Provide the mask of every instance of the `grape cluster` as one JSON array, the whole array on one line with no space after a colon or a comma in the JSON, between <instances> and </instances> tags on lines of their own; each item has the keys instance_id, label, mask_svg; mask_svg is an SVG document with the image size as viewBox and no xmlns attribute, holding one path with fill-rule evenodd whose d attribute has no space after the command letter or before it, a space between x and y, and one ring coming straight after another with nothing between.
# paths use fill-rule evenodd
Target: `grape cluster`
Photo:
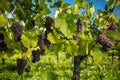
<instances>
[{"instance_id":1,"label":"grape cluster","mask_svg":"<svg viewBox=\"0 0 120 80\"><path fill-rule=\"evenodd\" d=\"M112 30L117 31L118 30L118 26L114 24L112 24L108 29L108 30Z\"/></svg>"},{"instance_id":2,"label":"grape cluster","mask_svg":"<svg viewBox=\"0 0 120 80\"><path fill-rule=\"evenodd\" d=\"M37 49L39 50L33 50L32 53L32 62L34 63L40 60L40 55L44 53L44 50L40 49L42 50Z\"/></svg>"},{"instance_id":3,"label":"grape cluster","mask_svg":"<svg viewBox=\"0 0 120 80\"><path fill-rule=\"evenodd\" d=\"M47 36L51 31L52 33L51 25L52 27L53 19L52 18L48 16L46 19L45 24L46 32L45 30L45 35L44 42L47 47L47 48L51 48L52 46L52 45L48 39L47 40Z\"/></svg>"},{"instance_id":4,"label":"grape cluster","mask_svg":"<svg viewBox=\"0 0 120 80\"><path fill-rule=\"evenodd\" d=\"M20 41L20 38L22 34L23 28L24 27L17 22L15 22L12 24L12 28L14 35L14 40L16 41Z\"/></svg>"},{"instance_id":5,"label":"grape cluster","mask_svg":"<svg viewBox=\"0 0 120 80\"><path fill-rule=\"evenodd\" d=\"M97 40L97 42L101 44L103 49L103 50L107 51L115 45L104 35L103 34L99 35L99 36Z\"/></svg>"},{"instance_id":6,"label":"grape cluster","mask_svg":"<svg viewBox=\"0 0 120 80\"><path fill-rule=\"evenodd\" d=\"M33 50L32 53L32 62L34 63L40 60L40 55L43 55L44 53L44 45L45 45L49 48L51 48L51 44L47 38L47 36L51 31L52 33L51 25L52 27L52 23L53 21L51 17L47 17L44 25L45 25L46 30L45 33L43 33L39 35L38 36L38 45L40 49L37 50Z\"/></svg>"},{"instance_id":7,"label":"grape cluster","mask_svg":"<svg viewBox=\"0 0 120 80\"><path fill-rule=\"evenodd\" d=\"M78 42L79 42L79 38L78 33L77 31L74 37L73 35L73 39L77 41Z\"/></svg>"},{"instance_id":8,"label":"grape cluster","mask_svg":"<svg viewBox=\"0 0 120 80\"><path fill-rule=\"evenodd\" d=\"M76 25L77 23L77 31L76 32L74 37L73 35L73 39L77 41L78 42L79 41L79 37L78 36L79 32L82 32L84 23L82 19L78 19Z\"/></svg>"},{"instance_id":9,"label":"grape cluster","mask_svg":"<svg viewBox=\"0 0 120 80\"><path fill-rule=\"evenodd\" d=\"M28 29L30 29L30 30L34 28L35 24L35 21L33 20L31 20L28 25Z\"/></svg>"},{"instance_id":10,"label":"grape cluster","mask_svg":"<svg viewBox=\"0 0 120 80\"><path fill-rule=\"evenodd\" d=\"M23 59L17 59L17 71L19 75L23 73L24 68L27 64L27 60Z\"/></svg>"},{"instance_id":11,"label":"grape cluster","mask_svg":"<svg viewBox=\"0 0 120 80\"><path fill-rule=\"evenodd\" d=\"M0 50L3 51L7 49L7 46L4 41L4 34L2 33L0 33Z\"/></svg>"},{"instance_id":12,"label":"grape cluster","mask_svg":"<svg viewBox=\"0 0 120 80\"><path fill-rule=\"evenodd\" d=\"M38 35L38 45L40 49L44 49L44 41L45 37L43 33L42 35Z\"/></svg>"},{"instance_id":13,"label":"grape cluster","mask_svg":"<svg viewBox=\"0 0 120 80\"><path fill-rule=\"evenodd\" d=\"M46 19L45 24L46 30L50 30L53 22L53 19L52 18L48 16Z\"/></svg>"},{"instance_id":14,"label":"grape cluster","mask_svg":"<svg viewBox=\"0 0 120 80\"><path fill-rule=\"evenodd\" d=\"M40 60L40 55L43 55L44 53L44 49L40 49L36 50L33 50L32 53L32 62L34 63Z\"/></svg>"},{"instance_id":15,"label":"grape cluster","mask_svg":"<svg viewBox=\"0 0 120 80\"><path fill-rule=\"evenodd\" d=\"M81 32L83 29L83 27L84 23L82 19L78 19L77 22L77 32Z\"/></svg>"}]
</instances>

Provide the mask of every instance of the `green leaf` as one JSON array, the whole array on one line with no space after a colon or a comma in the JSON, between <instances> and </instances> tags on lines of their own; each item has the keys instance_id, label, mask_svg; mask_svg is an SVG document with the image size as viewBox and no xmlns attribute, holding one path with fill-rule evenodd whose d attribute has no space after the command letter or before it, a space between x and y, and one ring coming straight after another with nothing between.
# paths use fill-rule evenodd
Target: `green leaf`
<instances>
[{"instance_id":1,"label":"green leaf","mask_svg":"<svg viewBox=\"0 0 120 80\"><path fill-rule=\"evenodd\" d=\"M13 6L12 1L8 0L0 0L0 9L1 9L5 11L11 12L14 8L14 4Z\"/></svg>"},{"instance_id":2,"label":"green leaf","mask_svg":"<svg viewBox=\"0 0 120 80\"><path fill-rule=\"evenodd\" d=\"M78 52L79 46L78 46L76 41L75 40L71 40L69 41L72 51L73 54L78 54Z\"/></svg>"},{"instance_id":3,"label":"green leaf","mask_svg":"<svg viewBox=\"0 0 120 80\"><path fill-rule=\"evenodd\" d=\"M80 40L78 46L79 44L79 49L78 54L81 55L85 55L87 51L89 39L87 35L86 37L82 32L81 34L80 32L79 37Z\"/></svg>"},{"instance_id":4,"label":"green leaf","mask_svg":"<svg viewBox=\"0 0 120 80\"><path fill-rule=\"evenodd\" d=\"M60 35L54 31L52 35L52 33L50 33L47 35L47 39L52 43L54 44L55 43L59 43L60 39Z\"/></svg>"},{"instance_id":5,"label":"green leaf","mask_svg":"<svg viewBox=\"0 0 120 80\"><path fill-rule=\"evenodd\" d=\"M47 0L47 2L52 2L52 0Z\"/></svg>"},{"instance_id":6,"label":"green leaf","mask_svg":"<svg viewBox=\"0 0 120 80\"><path fill-rule=\"evenodd\" d=\"M113 31L109 30L111 31L107 31L106 36L112 40L115 41L115 40L120 41L120 39L119 36L120 38L120 33L116 31L117 32Z\"/></svg>"},{"instance_id":7,"label":"green leaf","mask_svg":"<svg viewBox=\"0 0 120 80\"><path fill-rule=\"evenodd\" d=\"M54 3L51 7L52 8L57 8L61 7L62 3L62 1L58 1Z\"/></svg>"},{"instance_id":8,"label":"green leaf","mask_svg":"<svg viewBox=\"0 0 120 80\"><path fill-rule=\"evenodd\" d=\"M59 18L55 19L55 27L60 29L60 30L64 35L64 36L68 38L72 38L76 29L76 25L73 20L73 19L68 16L67 15L66 19Z\"/></svg>"},{"instance_id":9,"label":"green leaf","mask_svg":"<svg viewBox=\"0 0 120 80\"><path fill-rule=\"evenodd\" d=\"M72 54L73 52L72 45L70 45L70 44L67 40L64 45L65 47L65 52L69 54Z\"/></svg>"},{"instance_id":10,"label":"green leaf","mask_svg":"<svg viewBox=\"0 0 120 80\"><path fill-rule=\"evenodd\" d=\"M43 9L40 13L42 14L40 15L45 15L50 14L50 11L47 5L48 4L43 4L42 3Z\"/></svg>"},{"instance_id":11,"label":"green leaf","mask_svg":"<svg viewBox=\"0 0 120 80\"><path fill-rule=\"evenodd\" d=\"M93 57L95 64L100 64L102 62L103 56L102 52L96 47L91 51L91 54Z\"/></svg>"},{"instance_id":12,"label":"green leaf","mask_svg":"<svg viewBox=\"0 0 120 80\"><path fill-rule=\"evenodd\" d=\"M7 24L8 20L4 14L0 14L0 27L6 26L4 25Z\"/></svg>"},{"instance_id":13,"label":"green leaf","mask_svg":"<svg viewBox=\"0 0 120 80\"><path fill-rule=\"evenodd\" d=\"M22 15L25 20L26 18L26 14L21 5L17 2L15 4L19 13L19 11L23 14L19 14ZM19 18L19 15L18 16Z\"/></svg>"},{"instance_id":14,"label":"green leaf","mask_svg":"<svg viewBox=\"0 0 120 80\"><path fill-rule=\"evenodd\" d=\"M31 56L32 50L30 49L28 49L26 53L21 55L21 57L25 59L26 58L30 58Z\"/></svg>"},{"instance_id":15,"label":"green leaf","mask_svg":"<svg viewBox=\"0 0 120 80\"><path fill-rule=\"evenodd\" d=\"M23 33L21 37L21 41L23 44L24 45L29 48L34 47L38 46L37 45L38 40L38 36L36 35L38 35L37 31L27 31Z\"/></svg>"},{"instance_id":16,"label":"green leaf","mask_svg":"<svg viewBox=\"0 0 120 80\"><path fill-rule=\"evenodd\" d=\"M74 40L68 40L70 41L66 41L64 45L65 46L65 50L64 51L69 54L73 54L77 55L78 53L79 46L78 46L76 41Z\"/></svg>"},{"instance_id":17,"label":"green leaf","mask_svg":"<svg viewBox=\"0 0 120 80\"><path fill-rule=\"evenodd\" d=\"M55 19L55 26L56 28L60 28L63 24L64 22L65 24L65 20L60 18L56 18L58 19Z\"/></svg>"},{"instance_id":18,"label":"green leaf","mask_svg":"<svg viewBox=\"0 0 120 80\"><path fill-rule=\"evenodd\" d=\"M79 6L79 8L84 8L86 5L86 0L74 0Z\"/></svg>"},{"instance_id":19,"label":"green leaf","mask_svg":"<svg viewBox=\"0 0 120 80\"><path fill-rule=\"evenodd\" d=\"M7 47L9 50L7 51L12 50L17 52L21 51L20 43L15 41L14 38L14 34L9 30L8 32L6 29L6 33L8 34L4 35L5 41L6 45L7 43Z\"/></svg>"},{"instance_id":20,"label":"green leaf","mask_svg":"<svg viewBox=\"0 0 120 80\"><path fill-rule=\"evenodd\" d=\"M88 5L88 9L87 12L90 18L94 18L94 7L93 3L91 3Z\"/></svg>"}]
</instances>

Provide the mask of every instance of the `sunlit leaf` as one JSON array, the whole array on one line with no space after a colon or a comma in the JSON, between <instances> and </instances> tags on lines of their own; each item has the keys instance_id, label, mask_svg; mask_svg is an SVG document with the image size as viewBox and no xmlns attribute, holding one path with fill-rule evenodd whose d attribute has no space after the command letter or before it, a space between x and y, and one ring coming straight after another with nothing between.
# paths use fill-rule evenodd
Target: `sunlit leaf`
<instances>
[{"instance_id":1,"label":"sunlit leaf","mask_svg":"<svg viewBox=\"0 0 120 80\"><path fill-rule=\"evenodd\" d=\"M21 42L24 43L22 44L29 48L32 47L36 47L38 42L38 35L37 37L38 33L35 31L26 31L26 32L22 34L21 38Z\"/></svg>"},{"instance_id":2,"label":"sunlit leaf","mask_svg":"<svg viewBox=\"0 0 120 80\"><path fill-rule=\"evenodd\" d=\"M100 64L101 63L103 58L103 54L98 48L94 48L91 52L91 54L93 57L95 64Z\"/></svg>"},{"instance_id":3,"label":"sunlit leaf","mask_svg":"<svg viewBox=\"0 0 120 80\"><path fill-rule=\"evenodd\" d=\"M6 26L4 25L6 24L8 20L6 16L4 14L0 14L0 27Z\"/></svg>"}]
</instances>

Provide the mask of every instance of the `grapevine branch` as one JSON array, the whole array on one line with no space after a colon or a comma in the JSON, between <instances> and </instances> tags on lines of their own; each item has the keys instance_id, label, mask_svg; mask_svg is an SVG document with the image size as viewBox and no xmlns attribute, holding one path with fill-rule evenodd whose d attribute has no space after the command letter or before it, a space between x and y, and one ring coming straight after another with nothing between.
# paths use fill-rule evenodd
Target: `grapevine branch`
<instances>
[{"instance_id":1,"label":"grapevine branch","mask_svg":"<svg viewBox=\"0 0 120 80\"><path fill-rule=\"evenodd\" d=\"M105 34L108 29L109 29L112 24L114 20L112 19L108 25L108 27L104 29L104 31L100 34ZM93 49L95 45L94 45L88 49L88 55L92 57L90 54L92 47ZM115 17L117 15L120 9L120 5L119 4L118 8L115 13ZM99 36L98 37L95 42L96 43L97 43ZM114 8L114 7L113 6L113 8Z\"/></svg>"},{"instance_id":2,"label":"grapevine branch","mask_svg":"<svg viewBox=\"0 0 120 80\"><path fill-rule=\"evenodd\" d=\"M104 34L105 34L108 29L112 24L114 20L112 19L108 25L108 27L104 29L105 30L101 33ZM119 4L118 8L115 13L115 17L117 15L120 9L120 5Z\"/></svg>"}]
</instances>

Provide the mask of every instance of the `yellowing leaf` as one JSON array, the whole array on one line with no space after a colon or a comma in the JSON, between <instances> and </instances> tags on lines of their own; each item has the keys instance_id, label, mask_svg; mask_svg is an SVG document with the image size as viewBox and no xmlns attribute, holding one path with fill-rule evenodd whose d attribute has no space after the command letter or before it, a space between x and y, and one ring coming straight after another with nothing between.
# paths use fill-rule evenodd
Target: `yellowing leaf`
<instances>
[{"instance_id":1,"label":"yellowing leaf","mask_svg":"<svg viewBox=\"0 0 120 80\"><path fill-rule=\"evenodd\" d=\"M50 33L47 35L47 39L52 43L58 43L60 40L60 35L55 31L53 31L53 33L54 34Z\"/></svg>"},{"instance_id":2,"label":"yellowing leaf","mask_svg":"<svg viewBox=\"0 0 120 80\"><path fill-rule=\"evenodd\" d=\"M6 26L5 25L7 22L8 21L5 15L4 14L0 14L0 27Z\"/></svg>"},{"instance_id":3,"label":"yellowing leaf","mask_svg":"<svg viewBox=\"0 0 120 80\"><path fill-rule=\"evenodd\" d=\"M56 41L52 33L49 33L47 39L52 43L56 43Z\"/></svg>"}]
</instances>

